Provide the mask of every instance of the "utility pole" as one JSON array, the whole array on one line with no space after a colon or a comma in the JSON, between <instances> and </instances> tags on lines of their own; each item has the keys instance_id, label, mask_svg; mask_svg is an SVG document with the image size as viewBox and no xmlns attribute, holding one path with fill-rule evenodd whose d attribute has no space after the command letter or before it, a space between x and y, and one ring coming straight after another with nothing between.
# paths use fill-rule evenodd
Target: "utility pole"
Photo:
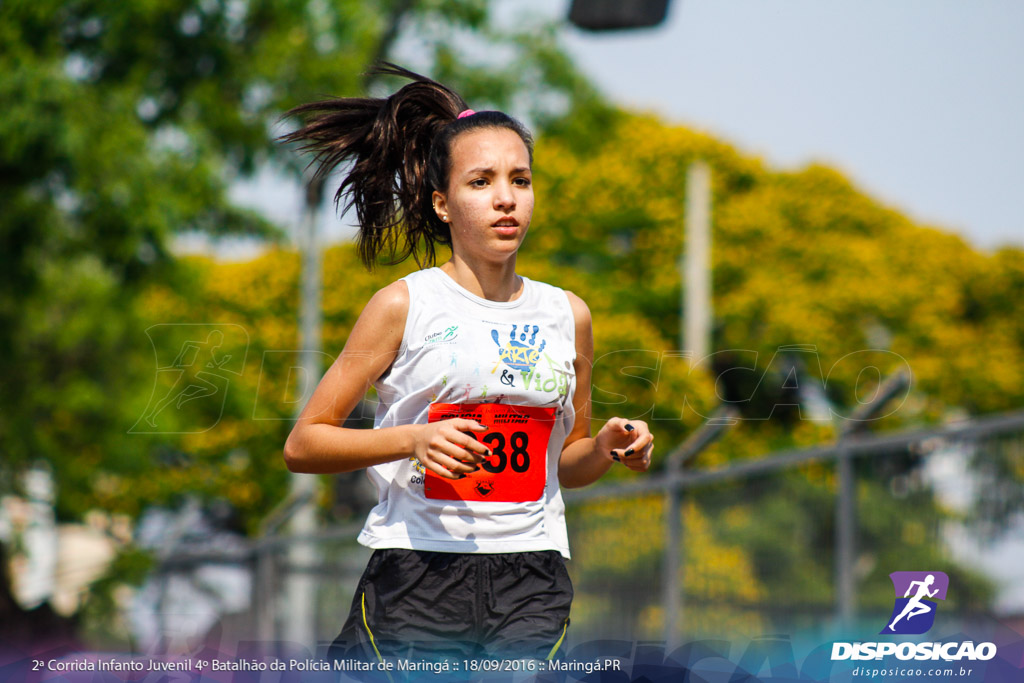
<instances>
[{"instance_id":1,"label":"utility pole","mask_svg":"<svg viewBox=\"0 0 1024 683\"><path fill-rule=\"evenodd\" d=\"M286 640L314 648L316 644L316 582L311 570L317 563L317 549L311 538L318 532L314 497L316 481L315 475L292 473L290 481L290 498L297 505L288 523L289 534L300 538L289 546L285 593L287 602L284 618L284 635ZM319 214L326 179L320 175L310 179L305 186L304 212L298 236L302 259L300 322L300 365L311 390L321 375L321 316L322 264L318 232ZM396 0L389 14L387 25L370 60L371 67L385 59L399 35L403 18L415 8L416 0ZM377 75L368 73L363 80L364 89L369 89ZM296 413L296 419L306 403L301 400Z\"/></svg>"},{"instance_id":2,"label":"utility pole","mask_svg":"<svg viewBox=\"0 0 1024 683\"><path fill-rule=\"evenodd\" d=\"M682 285L680 346L689 357L691 369L708 355L710 347L710 171L705 163L698 160L689 165L686 183L686 207L684 229L684 252L680 259ZM683 611L683 558L681 549L684 530L682 521L683 495L679 487L685 461L693 457L720 436L732 420L723 422L721 418L732 418L732 413L719 411L666 459L666 475L669 487L666 493L666 544L663 562L663 582L665 613L665 640L670 647L677 642Z\"/></svg>"},{"instance_id":3,"label":"utility pole","mask_svg":"<svg viewBox=\"0 0 1024 683\"><path fill-rule=\"evenodd\" d=\"M293 473L290 479L290 496L299 503L289 521L289 533L299 539L289 545L286 578L283 639L312 648L316 645L316 584L314 576L308 570L316 564L317 556L316 547L310 539L318 531L314 498L316 475ZM324 180L316 177L306 185L306 199L298 236L302 262L301 276L300 345L299 361L308 391L302 392L307 400L320 377L321 325L321 273L322 267L318 231L319 208L323 194ZM301 400L297 410L296 419L307 401Z\"/></svg>"},{"instance_id":4,"label":"utility pole","mask_svg":"<svg viewBox=\"0 0 1024 683\"><path fill-rule=\"evenodd\" d=\"M703 161L694 161L688 170L686 192L685 255L682 261L683 279L683 303L684 314L681 336L682 348L692 353L691 362L696 364L708 355L710 348L710 330L711 310L710 227L711 203L710 170Z\"/></svg>"}]
</instances>

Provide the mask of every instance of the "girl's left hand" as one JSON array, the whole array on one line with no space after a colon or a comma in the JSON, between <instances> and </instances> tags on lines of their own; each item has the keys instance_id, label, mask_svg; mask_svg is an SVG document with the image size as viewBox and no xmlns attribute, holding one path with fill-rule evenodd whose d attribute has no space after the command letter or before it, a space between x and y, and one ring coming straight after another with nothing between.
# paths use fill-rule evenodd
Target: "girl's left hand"
<instances>
[{"instance_id":1,"label":"girl's left hand","mask_svg":"<svg viewBox=\"0 0 1024 683\"><path fill-rule=\"evenodd\" d=\"M640 420L627 420L616 417L605 423L595 438L596 447L605 457L623 464L629 469L640 472L647 471L650 465L653 448L653 437L646 423Z\"/></svg>"}]
</instances>

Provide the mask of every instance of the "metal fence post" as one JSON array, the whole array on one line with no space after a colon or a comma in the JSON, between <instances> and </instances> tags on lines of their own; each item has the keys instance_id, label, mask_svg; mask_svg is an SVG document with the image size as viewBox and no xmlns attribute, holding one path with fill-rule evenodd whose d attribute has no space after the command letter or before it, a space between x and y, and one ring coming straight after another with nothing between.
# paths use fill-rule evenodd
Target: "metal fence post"
<instances>
[{"instance_id":1,"label":"metal fence post","mask_svg":"<svg viewBox=\"0 0 1024 683\"><path fill-rule=\"evenodd\" d=\"M665 639L668 650L674 649L679 632L679 622L682 616L683 607L682 584L682 562L681 553L683 530L681 517L682 513L682 490L673 483L682 472L681 458L670 458L666 465L666 471L669 481L669 487L666 493L666 537L664 553L664 571Z\"/></svg>"},{"instance_id":2,"label":"metal fence post","mask_svg":"<svg viewBox=\"0 0 1024 683\"><path fill-rule=\"evenodd\" d=\"M900 370L886 378L880 385L872 401L860 405L848 421L840 428L837 449L836 547L835 551L836 569L836 610L840 627L849 627L855 617L856 585L855 567L856 555L856 484L852 461L854 456L845 445L849 436L863 429L868 421L877 417L886 404L898 393L909 387L910 376Z\"/></svg>"},{"instance_id":3,"label":"metal fence post","mask_svg":"<svg viewBox=\"0 0 1024 683\"><path fill-rule=\"evenodd\" d=\"M253 553L252 605L257 638L264 643L269 643L275 641L277 635L276 630L276 602L277 592L275 586L275 578L273 568L273 559L269 549L258 544Z\"/></svg>"},{"instance_id":4,"label":"metal fence post","mask_svg":"<svg viewBox=\"0 0 1024 683\"><path fill-rule=\"evenodd\" d=\"M836 568L837 616L841 625L846 628L852 623L855 594L855 578L853 572L855 549L855 520L856 508L854 475L851 455L840 444L837 460L836 537Z\"/></svg>"},{"instance_id":5,"label":"metal fence post","mask_svg":"<svg viewBox=\"0 0 1024 683\"><path fill-rule=\"evenodd\" d=\"M664 478L666 485L666 532L663 565L663 581L665 616L665 627L664 634L667 647L672 650L678 641L684 606L683 593L685 585L683 579L685 557L682 552L682 543L684 531L682 521L682 507L683 497L682 488L684 463L694 457L721 437L727 429L737 423L738 410L731 406L724 406L716 409L710 418L676 449L667 456Z\"/></svg>"}]
</instances>

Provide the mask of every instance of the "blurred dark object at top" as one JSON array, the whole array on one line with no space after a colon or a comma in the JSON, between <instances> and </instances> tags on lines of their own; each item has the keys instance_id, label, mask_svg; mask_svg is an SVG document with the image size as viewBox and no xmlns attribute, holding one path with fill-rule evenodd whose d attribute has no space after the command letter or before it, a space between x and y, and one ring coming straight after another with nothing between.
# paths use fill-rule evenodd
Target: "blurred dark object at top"
<instances>
[{"instance_id":1,"label":"blurred dark object at top","mask_svg":"<svg viewBox=\"0 0 1024 683\"><path fill-rule=\"evenodd\" d=\"M669 0L572 0L569 16L570 22L580 28L593 31L601 31L653 27L662 23L666 18Z\"/></svg>"}]
</instances>

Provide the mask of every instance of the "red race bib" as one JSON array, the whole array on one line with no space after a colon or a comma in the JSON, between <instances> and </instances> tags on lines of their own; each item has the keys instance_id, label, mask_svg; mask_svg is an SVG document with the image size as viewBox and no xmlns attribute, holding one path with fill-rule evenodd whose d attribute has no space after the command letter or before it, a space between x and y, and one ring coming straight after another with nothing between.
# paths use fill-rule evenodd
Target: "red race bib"
<instances>
[{"instance_id":1,"label":"red race bib","mask_svg":"<svg viewBox=\"0 0 1024 683\"><path fill-rule=\"evenodd\" d=\"M424 482L426 497L431 499L477 501L524 502L539 500L544 493L547 477L547 448L555 417L555 408L549 408L491 403L463 404L430 404L428 418L430 423L457 417L473 420L488 428L487 432L466 432L488 446L493 456L482 462L479 470L459 480L444 479L427 469Z\"/></svg>"}]
</instances>

